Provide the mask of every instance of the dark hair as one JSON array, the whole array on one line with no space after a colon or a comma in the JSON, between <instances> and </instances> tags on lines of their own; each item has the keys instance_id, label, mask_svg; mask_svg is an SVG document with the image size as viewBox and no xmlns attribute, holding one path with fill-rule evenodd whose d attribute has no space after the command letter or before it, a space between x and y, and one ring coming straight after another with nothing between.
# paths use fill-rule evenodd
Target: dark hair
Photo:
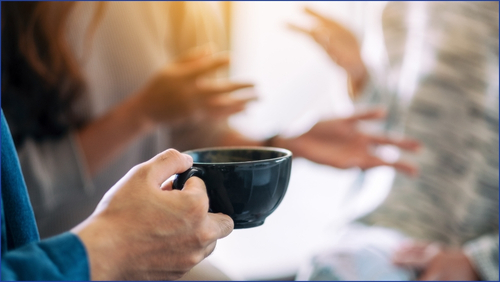
<instances>
[{"instance_id":1,"label":"dark hair","mask_svg":"<svg viewBox=\"0 0 500 282\"><path fill-rule=\"evenodd\" d=\"M77 62L66 41L65 36L66 21L76 2L2 2L2 107L10 126L15 143L18 147L29 137L37 141L41 141L47 138L59 138L72 129L83 127L86 121L85 107L86 103L84 94L85 84ZM98 12L94 18L94 24L102 12Z\"/></svg>"}]
</instances>

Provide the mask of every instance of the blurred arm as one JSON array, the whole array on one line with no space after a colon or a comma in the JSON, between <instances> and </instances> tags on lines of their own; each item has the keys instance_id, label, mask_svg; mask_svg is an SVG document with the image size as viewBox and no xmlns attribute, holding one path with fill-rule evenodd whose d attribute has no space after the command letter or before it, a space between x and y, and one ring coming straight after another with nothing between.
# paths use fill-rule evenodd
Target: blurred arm
<instances>
[{"instance_id":1,"label":"blurred arm","mask_svg":"<svg viewBox=\"0 0 500 282\"><path fill-rule=\"evenodd\" d=\"M359 96L369 78L368 72L364 63L361 57L360 46L354 34L347 28L332 19L328 18L309 8L305 8L305 12L314 17L317 21L316 26L309 30L292 24L289 25L292 29L306 34L312 37L326 52L335 63L346 71L348 75L348 86L349 94L353 99Z\"/></svg>"}]
</instances>

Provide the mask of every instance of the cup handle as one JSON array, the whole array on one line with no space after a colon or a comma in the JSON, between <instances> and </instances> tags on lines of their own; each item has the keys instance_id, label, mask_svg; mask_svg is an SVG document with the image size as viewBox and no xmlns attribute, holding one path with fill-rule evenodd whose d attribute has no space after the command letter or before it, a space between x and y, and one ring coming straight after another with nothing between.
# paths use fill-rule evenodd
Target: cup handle
<instances>
[{"instance_id":1,"label":"cup handle","mask_svg":"<svg viewBox=\"0 0 500 282\"><path fill-rule=\"evenodd\" d=\"M177 190L182 190L184 186L186 181L191 177L195 176L199 177L203 176L204 172L205 171L201 168L197 167L192 167L182 173L176 175L178 176L174 179L172 187Z\"/></svg>"}]
</instances>

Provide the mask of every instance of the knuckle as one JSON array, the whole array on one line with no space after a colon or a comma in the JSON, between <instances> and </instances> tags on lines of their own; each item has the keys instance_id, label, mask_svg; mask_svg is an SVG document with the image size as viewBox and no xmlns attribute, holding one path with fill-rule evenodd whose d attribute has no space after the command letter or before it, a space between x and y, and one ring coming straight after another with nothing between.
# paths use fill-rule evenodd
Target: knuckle
<instances>
[{"instance_id":1,"label":"knuckle","mask_svg":"<svg viewBox=\"0 0 500 282\"><path fill-rule=\"evenodd\" d=\"M197 238L196 242L198 246L198 247L202 248L205 247L213 241L216 236L215 232L214 232L210 230L206 229L197 233L196 239Z\"/></svg>"},{"instance_id":2,"label":"knuckle","mask_svg":"<svg viewBox=\"0 0 500 282\"><path fill-rule=\"evenodd\" d=\"M168 149L159 155L158 157L160 161L178 161L180 160L182 156L181 153L176 150L171 148L172 149Z\"/></svg>"},{"instance_id":3,"label":"knuckle","mask_svg":"<svg viewBox=\"0 0 500 282\"><path fill-rule=\"evenodd\" d=\"M193 267L199 263L204 259L204 256L199 252L195 252L185 256L185 257L182 262L181 267L181 268L187 272L188 271Z\"/></svg>"},{"instance_id":4,"label":"knuckle","mask_svg":"<svg viewBox=\"0 0 500 282\"><path fill-rule=\"evenodd\" d=\"M209 201L208 197L206 193L202 193L194 192L186 196L186 203L193 212L195 216L199 216L204 215L208 212L209 205Z\"/></svg>"},{"instance_id":5,"label":"knuckle","mask_svg":"<svg viewBox=\"0 0 500 282\"><path fill-rule=\"evenodd\" d=\"M149 169L147 163L140 163L142 164L135 165L130 171L135 175L137 175L137 177L144 178L146 179L148 177Z\"/></svg>"},{"instance_id":6,"label":"knuckle","mask_svg":"<svg viewBox=\"0 0 500 282\"><path fill-rule=\"evenodd\" d=\"M185 198L183 205L183 209L185 213L185 218L189 223L192 227L197 229L201 228L204 221L208 215L208 198L205 202L204 200L200 201L200 199L204 199L200 196L194 195L190 195Z\"/></svg>"},{"instance_id":7,"label":"knuckle","mask_svg":"<svg viewBox=\"0 0 500 282\"><path fill-rule=\"evenodd\" d=\"M214 241L214 243L212 247L207 250L205 257L207 257L211 255L215 249L217 241Z\"/></svg>"},{"instance_id":8,"label":"knuckle","mask_svg":"<svg viewBox=\"0 0 500 282\"><path fill-rule=\"evenodd\" d=\"M198 177L193 177L189 178L186 182L186 183L190 183L190 185L199 186L203 186L201 187L206 188L206 186L203 180L202 180Z\"/></svg>"},{"instance_id":9,"label":"knuckle","mask_svg":"<svg viewBox=\"0 0 500 282\"><path fill-rule=\"evenodd\" d=\"M224 219L219 221L219 225L221 232L221 234L229 234L234 228L234 221L230 218L228 217Z\"/></svg>"},{"instance_id":10,"label":"knuckle","mask_svg":"<svg viewBox=\"0 0 500 282\"><path fill-rule=\"evenodd\" d=\"M200 193L196 193L192 192L194 193L188 193L190 194L186 196L186 205L188 205L192 210L195 209L201 205L199 204L202 204L204 199L202 194L201 196Z\"/></svg>"},{"instance_id":11,"label":"knuckle","mask_svg":"<svg viewBox=\"0 0 500 282\"><path fill-rule=\"evenodd\" d=\"M173 164L178 165L189 167L192 163L189 160L189 158L186 158L186 155L181 153L175 149L170 148L163 152L157 155L156 158L161 162L168 162Z\"/></svg>"},{"instance_id":12,"label":"knuckle","mask_svg":"<svg viewBox=\"0 0 500 282\"><path fill-rule=\"evenodd\" d=\"M204 218L208 215L209 205L209 201L207 196L205 195L197 195L196 203L193 207L193 211L195 216L200 218Z\"/></svg>"}]
</instances>

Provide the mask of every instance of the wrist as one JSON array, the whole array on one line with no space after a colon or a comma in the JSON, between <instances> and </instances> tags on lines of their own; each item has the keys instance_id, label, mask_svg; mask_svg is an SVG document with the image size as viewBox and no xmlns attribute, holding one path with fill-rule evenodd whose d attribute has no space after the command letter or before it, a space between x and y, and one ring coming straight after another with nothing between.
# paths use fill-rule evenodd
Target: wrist
<instances>
[{"instance_id":1,"label":"wrist","mask_svg":"<svg viewBox=\"0 0 500 282\"><path fill-rule=\"evenodd\" d=\"M368 72L365 65L361 62L356 68L352 68L351 70L346 70L348 75L348 91L351 98L356 98L360 95L359 94L363 89L368 79Z\"/></svg>"},{"instance_id":2,"label":"wrist","mask_svg":"<svg viewBox=\"0 0 500 282\"><path fill-rule=\"evenodd\" d=\"M120 276L117 271L118 269L114 263L119 255L120 248L116 248L111 236L106 236L106 228L110 226L107 224L101 224L99 216L91 216L70 231L78 237L85 247L89 265L90 277L92 281L115 280Z\"/></svg>"},{"instance_id":3,"label":"wrist","mask_svg":"<svg viewBox=\"0 0 500 282\"><path fill-rule=\"evenodd\" d=\"M145 104L144 100L144 95L133 95L132 97L122 104L121 109L122 112L126 114L125 119L130 126L134 126L141 132L148 132L155 128L158 124L154 118L150 115L143 105Z\"/></svg>"}]
</instances>

